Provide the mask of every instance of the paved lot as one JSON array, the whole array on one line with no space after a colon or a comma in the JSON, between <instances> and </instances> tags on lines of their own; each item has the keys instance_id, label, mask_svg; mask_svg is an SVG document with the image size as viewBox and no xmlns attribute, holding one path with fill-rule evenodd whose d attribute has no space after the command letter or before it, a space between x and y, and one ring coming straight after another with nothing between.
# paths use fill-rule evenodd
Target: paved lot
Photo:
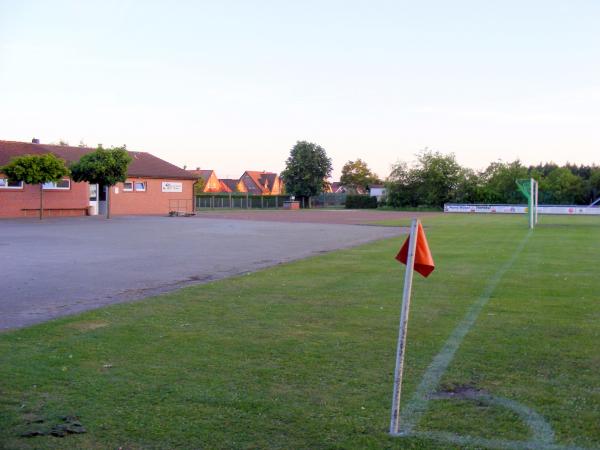
<instances>
[{"instance_id":1,"label":"paved lot","mask_svg":"<svg viewBox=\"0 0 600 450\"><path fill-rule=\"evenodd\" d=\"M368 224L379 221L388 220L407 220L416 217L424 217L441 213L423 212L385 211L363 209L361 210L350 210L342 209L336 210L316 209L296 210L292 211L278 210L243 209L233 210L220 210L216 209L212 210L202 210L198 213L200 217L240 220L246 220L273 221L291 223L319 223L342 224Z\"/></svg>"},{"instance_id":2,"label":"paved lot","mask_svg":"<svg viewBox=\"0 0 600 450\"><path fill-rule=\"evenodd\" d=\"M43 220L0 220L0 284L2 291L0 298L0 329L16 328L113 303L137 299L192 284L209 281L340 248L353 246L373 240L400 235L400 228L306 223L285 223L260 221L212 219L202 216L193 218L145 217L119 217L107 221L101 218L72 218Z\"/></svg>"}]
</instances>

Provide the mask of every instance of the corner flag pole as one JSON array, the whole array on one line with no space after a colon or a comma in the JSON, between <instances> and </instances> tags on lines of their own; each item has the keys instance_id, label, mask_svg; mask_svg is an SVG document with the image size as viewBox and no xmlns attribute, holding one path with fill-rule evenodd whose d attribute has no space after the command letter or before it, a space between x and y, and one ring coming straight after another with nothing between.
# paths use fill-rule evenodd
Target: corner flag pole
<instances>
[{"instance_id":1,"label":"corner flag pole","mask_svg":"<svg viewBox=\"0 0 600 450\"><path fill-rule=\"evenodd\" d=\"M398 341L397 346L392 405L390 428L390 435L399 435L400 407L400 401L402 380L406 342L407 327L413 278L415 253L417 242L417 235L418 219L414 218L411 225L408 250L401 313L400 320Z\"/></svg>"}]
</instances>

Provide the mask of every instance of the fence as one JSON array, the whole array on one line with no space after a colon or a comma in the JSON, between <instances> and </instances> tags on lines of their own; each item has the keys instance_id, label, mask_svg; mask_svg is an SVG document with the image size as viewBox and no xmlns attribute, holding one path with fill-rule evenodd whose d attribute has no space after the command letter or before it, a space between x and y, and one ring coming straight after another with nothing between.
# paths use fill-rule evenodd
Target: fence
<instances>
[{"instance_id":1,"label":"fence","mask_svg":"<svg viewBox=\"0 0 600 450\"><path fill-rule=\"evenodd\" d=\"M189 215L193 213L192 200L190 199L169 199L169 215L174 216L185 216Z\"/></svg>"},{"instance_id":2,"label":"fence","mask_svg":"<svg viewBox=\"0 0 600 450\"><path fill-rule=\"evenodd\" d=\"M346 197L346 193L323 193L317 196L316 196L311 199L311 203L313 207L333 207L337 206L342 207L345 205Z\"/></svg>"},{"instance_id":3,"label":"fence","mask_svg":"<svg viewBox=\"0 0 600 450\"><path fill-rule=\"evenodd\" d=\"M196 209L234 209L238 208L245 209L256 208L261 209L274 209L283 207L283 202L289 200L291 196L283 195L268 195L224 194L204 194L196 196L195 201Z\"/></svg>"}]
</instances>

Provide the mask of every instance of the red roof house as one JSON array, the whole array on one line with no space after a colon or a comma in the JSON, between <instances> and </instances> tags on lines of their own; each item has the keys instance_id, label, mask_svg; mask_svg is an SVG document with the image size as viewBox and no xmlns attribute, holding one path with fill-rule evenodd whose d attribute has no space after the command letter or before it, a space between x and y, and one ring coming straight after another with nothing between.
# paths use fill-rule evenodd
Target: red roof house
<instances>
[{"instance_id":1,"label":"red roof house","mask_svg":"<svg viewBox=\"0 0 600 450\"><path fill-rule=\"evenodd\" d=\"M128 168L128 179L123 183L119 183L108 191L108 187L74 182L68 177L58 183L44 185L44 214L51 216L66 216L104 213L106 206L106 196L110 195L111 213L116 215L143 214L168 214L175 201L192 211L193 207L193 184L197 178L186 171L149 153L129 151L132 161ZM39 186L34 186L10 182L0 173L0 217L18 217L37 216L39 212ZM7 164L13 157L51 153L64 160L68 165L77 161L84 155L95 150L91 148L8 141L0 140L0 166Z\"/></svg>"},{"instance_id":2,"label":"red roof house","mask_svg":"<svg viewBox=\"0 0 600 450\"><path fill-rule=\"evenodd\" d=\"M206 193L215 193L222 192L222 187L219 179L214 171L215 170L202 170L199 168L195 170L186 170L188 172L196 177L196 179L203 179L204 185L201 192Z\"/></svg>"},{"instance_id":3,"label":"red roof house","mask_svg":"<svg viewBox=\"0 0 600 450\"><path fill-rule=\"evenodd\" d=\"M243 192L247 192L254 195L280 195L283 191L283 184L281 178L276 173L261 171L245 171L243 175L241 176L240 181L244 188Z\"/></svg>"}]
</instances>

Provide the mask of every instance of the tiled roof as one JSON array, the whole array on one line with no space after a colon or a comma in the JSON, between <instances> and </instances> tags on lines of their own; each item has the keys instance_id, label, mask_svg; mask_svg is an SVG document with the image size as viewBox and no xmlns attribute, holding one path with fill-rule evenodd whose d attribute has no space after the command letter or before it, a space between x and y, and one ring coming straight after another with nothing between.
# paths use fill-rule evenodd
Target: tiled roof
<instances>
[{"instance_id":1,"label":"tiled roof","mask_svg":"<svg viewBox=\"0 0 600 450\"><path fill-rule=\"evenodd\" d=\"M341 183L342 182L332 182L331 185L331 191L334 193L340 192L340 188L344 188L343 187Z\"/></svg>"},{"instance_id":2,"label":"tiled roof","mask_svg":"<svg viewBox=\"0 0 600 450\"><path fill-rule=\"evenodd\" d=\"M134 176L156 178L194 179L196 178L183 169L146 152L130 152L128 153L132 156L133 160L128 169L128 176Z\"/></svg>"},{"instance_id":3,"label":"tiled roof","mask_svg":"<svg viewBox=\"0 0 600 450\"><path fill-rule=\"evenodd\" d=\"M265 180L269 190L272 190L274 186L276 180L278 176L276 173L272 173L268 172L270 173L263 173L260 179L260 181Z\"/></svg>"},{"instance_id":4,"label":"tiled roof","mask_svg":"<svg viewBox=\"0 0 600 450\"><path fill-rule=\"evenodd\" d=\"M199 177L206 181L208 180L208 179L214 171L212 170L188 170L186 171L193 175L197 178Z\"/></svg>"},{"instance_id":5,"label":"tiled roof","mask_svg":"<svg viewBox=\"0 0 600 450\"><path fill-rule=\"evenodd\" d=\"M237 192L237 185L239 181L240 180L234 179L220 179L220 181L223 185L229 189L229 191L224 191L227 192Z\"/></svg>"},{"instance_id":6,"label":"tiled roof","mask_svg":"<svg viewBox=\"0 0 600 450\"><path fill-rule=\"evenodd\" d=\"M272 191L275 181L278 176L276 173L260 171L246 171L245 174L247 174L254 183L256 187L247 186L250 192L256 192L268 194Z\"/></svg>"},{"instance_id":7,"label":"tiled roof","mask_svg":"<svg viewBox=\"0 0 600 450\"><path fill-rule=\"evenodd\" d=\"M82 156L95 150L91 148L29 143L0 140L0 166L7 164L13 157L25 155L31 155L51 153L66 161L67 165L78 161ZM137 177L186 179L195 179L196 177L184 170L147 152L141 152L127 151L133 159L128 168L128 176Z\"/></svg>"},{"instance_id":8,"label":"tiled roof","mask_svg":"<svg viewBox=\"0 0 600 450\"><path fill-rule=\"evenodd\" d=\"M25 155L39 155L48 153L52 153L64 160L69 164L79 160L82 156L91 151L91 149L77 147L59 146L9 141L0 140L0 165L6 165L12 158Z\"/></svg>"},{"instance_id":9,"label":"tiled roof","mask_svg":"<svg viewBox=\"0 0 600 450\"><path fill-rule=\"evenodd\" d=\"M219 180L220 187L219 192L228 193L233 191L227 184L222 181L224 180Z\"/></svg>"}]
</instances>

